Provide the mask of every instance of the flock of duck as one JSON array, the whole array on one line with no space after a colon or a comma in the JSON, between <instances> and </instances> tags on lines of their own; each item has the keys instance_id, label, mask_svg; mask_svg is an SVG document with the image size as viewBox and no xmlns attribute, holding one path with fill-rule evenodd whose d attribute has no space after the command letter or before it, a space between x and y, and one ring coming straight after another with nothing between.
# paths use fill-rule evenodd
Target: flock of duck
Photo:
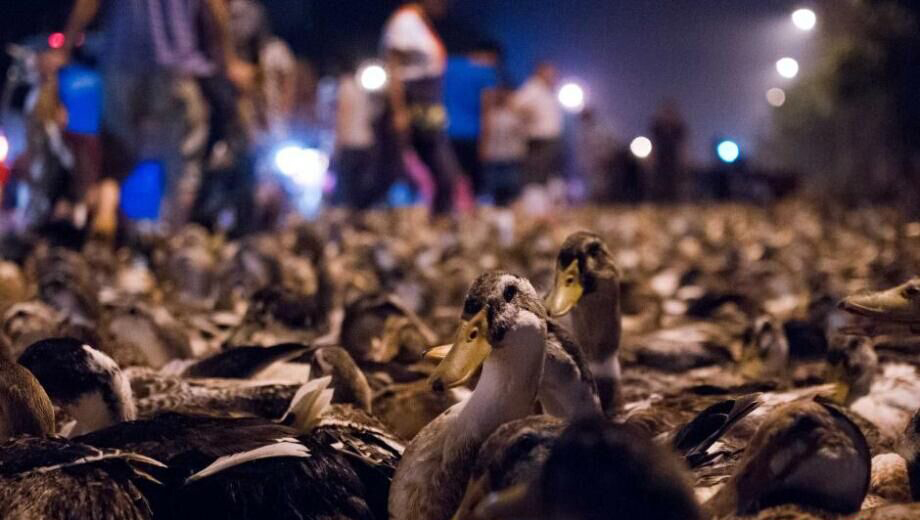
<instances>
[{"instance_id":1,"label":"flock of duck","mask_svg":"<svg viewBox=\"0 0 920 520\"><path fill-rule=\"evenodd\" d=\"M0 519L287 519L422 520L539 519L549 520L754 518L787 520L845 518L884 520L920 518L920 259L920 225L883 210L823 212L795 200L765 209L739 206L579 209L551 219L482 208L474 217L433 222L416 210L356 214L333 210L317 222L292 224L283 231L231 240L190 226L169 237L153 232L124 234L114 246L84 239L62 225L0 243Z\"/></svg>"}]
</instances>

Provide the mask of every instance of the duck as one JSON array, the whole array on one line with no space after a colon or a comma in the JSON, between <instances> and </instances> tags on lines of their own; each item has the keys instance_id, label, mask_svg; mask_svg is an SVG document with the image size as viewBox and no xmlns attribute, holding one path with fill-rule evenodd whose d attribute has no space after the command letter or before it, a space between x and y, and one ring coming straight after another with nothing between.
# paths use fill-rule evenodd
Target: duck
<instances>
[{"instance_id":1,"label":"duck","mask_svg":"<svg viewBox=\"0 0 920 520\"><path fill-rule=\"evenodd\" d=\"M702 520L704 516L694 494L690 477L681 461L672 451L653 442L646 436L625 425L611 422L601 417L580 419L567 426L551 447L537 479L490 493L475 507L475 517L483 520L517 518L530 518L540 520L561 520L565 519L598 520L610 518L612 510L624 518L651 518L663 520Z\"/></svg>"},{"instance_id":2,"label":"duck","mask_svg":"<svg viewBox=\"0 0 920 520\"><path fill-rule=\"evenodd\" d=\"M620 274L604 241L595 233L581 231L570 235L563 244L557 256L554 286L546 299L547 310L551 316L556 318L571 314L574 335L585 354L597 386L602 408L607 414L613 414L622 403L621 388L621 370L618 356L622 323L619 286Z\"/></svg>"},{"instance_id":3,"label":"duck","mask_svg":"<svg viewBox=\"0 0 920 520\"><path fill-rule=\"evenodd\" d=\"M778 407L769 413L756 432L731 478L702 505L709 515L715 517L753 515L765 508L787 504L838 514L849 514L858 512L869 490L871 463L870 448L860 428L832 403L819 398L797 400ZM837 475L832 480L826 477L830 474Z\"/></svg>"},{"instance_id":4,"label":"duck","mask_svg":"<svg viewBox=\"0 0 920 520\"><path fill-rule=\"evenodd\" d=\"M450 408L422 429L408 445L398 466L390 488L389 511L391 520L448 520L460 505L479 450L488 439L502 424L531 415L536 400L546 355L546 310L530 282L519 276L499 271L491 271L480 275L469 289L461 316L462 321L453 347L428 380L431 389L442 391L465 383L481 365L483 371L470 397Z\"/></svg>"},{"instance_id":5,"label":"duck","mask_svg":"<svg viewBox=\"0 0 920 520\"><path fill-rule=\"evenodd\" d=\"M332 395L328 378L314 379L299 389L279 422L256 417L218 417L201 414L163 412L147 419L136 419L137 410L128 378L111 358L85 344L64 337L30 345L21 359L48 393L53 402L78 421L72 440L98 448L129 451L160 460L169 467L163 481L167 488L158 513L171 518L198 518L213 515L240 518L317 518L337 514L339 518L368 519L386 517L386 488L402 447L369 417L363 423L352 416L334 415L321 424Z\"/></svg>"},{"instance_id":6,"label":"duck","mask_svg":"<svg viewBox=\"0 0 920 520\"><path fill-rule=\"evenodd\" d=\"M53 436L55 431L54 408L48 395L31 372L8 357L0 355L0 505L4 518L39 518L51 520L71 518L100 518L153 519L152 506L141 489L156 488L162 484L151 474L163 468L163 464L151 458L118 450L105 450Z\"/></svg>"}]
</instances>

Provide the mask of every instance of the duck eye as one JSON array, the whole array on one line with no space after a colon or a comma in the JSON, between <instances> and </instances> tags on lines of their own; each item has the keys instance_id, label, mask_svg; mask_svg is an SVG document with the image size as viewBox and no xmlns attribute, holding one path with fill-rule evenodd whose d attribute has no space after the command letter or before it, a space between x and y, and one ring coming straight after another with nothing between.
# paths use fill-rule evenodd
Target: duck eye
<instances>
[{"instance_id":1,"label":"duck eye","mask_svg":"<svg viewBox=\"0 0 920 520\"><path fill-rule=\"evenodd\" d=\"M912 299L920 295L920 285L916 284L906 286L903 292L905 297Z\"/></svg>"},{"instance_id":2,"label":"duck eye","mask_svg":"<svg viewBox=\"0 0 920 520\"><path fill-rule=\"evenodd\" d=\"M517 294L517 289L514 285L510 285L505 288L503 293L503 297L506 302L511 302Z\"/></svg>"},{"instance_id":3,"label":"duck eye","mask_svg":"<svg viewBox=\"0 0 920 520\"><path fill-rule=\"evenodd\" d=\"M593 242L595 243L590 244L587 250L587 254L594 257L599 256L602 251L601 244L597 242Z\"/></svg>"}]
</instances>

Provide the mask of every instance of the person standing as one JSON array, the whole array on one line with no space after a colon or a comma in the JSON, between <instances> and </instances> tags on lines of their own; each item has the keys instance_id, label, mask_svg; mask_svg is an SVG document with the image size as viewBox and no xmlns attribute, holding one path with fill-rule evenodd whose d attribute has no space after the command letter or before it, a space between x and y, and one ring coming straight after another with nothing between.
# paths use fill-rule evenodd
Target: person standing
<instances>
[{"instance_id":1,"label":"person standing","mask_svg":"<svg viewBox=\"0 0 920 520\"><path fill-rule=\"evenodd\" d=\"M483 113L483 98L487 91L497 86L499 77L498 71L500 52L498 45L486 42L478 44L470 53L449 57L445 78L445 103L449 120L448 133L452 145L463 171L469 176L475 195L482 195L485 191L485 180L482 175L479 153L480 146L481 124Z\"/></svg>"},{"instance_id":2,"label":"person standing","mask_svg":"<svg viewBox=\"0 0 920 520\"><path fill-rule=\"evenodd\" d=\"M392 124L399 146L412 148L430 172L434 182L432 210L435 214L449 213L453 207L454 184L459 178L459 165L446 133L447 116L443 101L443 81L447 60L446 49L434 26L434 21L447 15L448 0L422 0L421 2L405 4L392 15L385 25L382 38L382 48L390 75L389 98Z\"/></svg>"},{"instance_id":3,"label":"person standing","mask_svg":"<svg viewBox=\"0 0 920 520\"><path fill-rule=\"evenodd\" d=\"M372 192L374 188L374 151L373 104L370 94L358 84L356 66L346 67L338 80L338 87L336 121L336 148L335 157L337 178L336 201L353 208L366 209L375 201L376 194Z\"/></svg>"},{"instance_id":4,"label":"person standing","mask_svg":"<svg viewBox=\"0 0 920 520\"><path fill-rule=\"evenodd\" d=\"M528 142L527 146L528 150L524 169L526 183L544 185L552 178L561 175L562 161L564 118L563 111L556 98L555 87L557 80L557 71L551 63L541 63L531 78L526 81L514 95L513 104L525 123Z\"/></svg>"},{"instance_id":5,"label":"person standing","mask_svg":"<svg viewBox=\"0 0 920 520\"><path fill-rule=\"evenodd\" d=\"M655 145L654 168L655 177L653 184L657 198L662 201L671 202L677 201L680 197L684 180L683 150L686 133L686 127L674 101L668 100L662 106L654 118L651 130Z\"/></svg>"},{"instance_id":6,"label":"person standing","mask_svg":"<svg viewBox=\"0 0 920 520\"><path fill-rule=\"evenodd\" d=\"M186 222L199 183L202 158L207 138L208 111L197 80L223 71L238 85L251 84L253 71L236 58L229 32L228 14L223 0L77 0L65 30L64 60L68 59L81 34L100 12L104 12L103 31L106 36L106 49L102 58L104 89L103 130L103 173L111 178L100 187L98 208L93 227L99 234L110 235L115 231L119 191L117 181L127 176L138 159L158 160L166 175L166 195L160 215L172 226L180 226ZM209 54L208 49L217 49L216 63Z\"/></svg>"},{"instance_id":7,"label":"person standing","mask_svg":"<svg viewBox=\"0 0 920 520\"><path fill-rule=\"evenodd\" d=\"M511 91L505 87L498 87L489 93L485 99L482 128L481 156L483 163L483 177L484 191L497 206L507 206L519 195L521 187L520 172L522 163L527 153L525 129L519 115L511 105Z\"/></svg>"}]
</instances>

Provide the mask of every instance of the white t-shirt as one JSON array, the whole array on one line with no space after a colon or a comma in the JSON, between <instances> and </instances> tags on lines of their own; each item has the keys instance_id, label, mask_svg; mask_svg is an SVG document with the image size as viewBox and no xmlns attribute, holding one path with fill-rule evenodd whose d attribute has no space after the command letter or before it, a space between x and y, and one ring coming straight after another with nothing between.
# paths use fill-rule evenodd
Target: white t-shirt
<instances>
[{"instance_id":1,"label":"white t-shirt","mask_svg":"<svg viewBox=\"0 0 920 520\"><path fill-rule=\"evenodd\" d=\"M516 110L523 114L527 138L536 140L559 139L563 131L564 115L553 91L545 82L538 78L532 77L515 92L512 103Z\"/></svg>"},{"instance_id":2,"label":"white t-shirt","mask_svg":"<svg viewBox=\"0 0 920 520\"><path fill-rule=\"evenodd\" d=\"M398 51L406 56L407 60L400 68L399 75L405 81L410 81L438 77L442 76L446 68L447 58L446 51L441 40L428 24L420 7L414 4L409 4L396 11L387 22L383 31L382 44L383 51Z\"/></svg>"},{"instance_id":3,"label":"white t-shirt","mask_svg":"<svg viewBox=\"0 0 920 520\"><path fill-rule=\"evenodd\" d=\"M349 75L340 80L338 94L338 105L340 112L338 119L337 136L338 146L345 148L367 148L373 145L374 136L371 123L372 115L371 101L366 91L360 88L355 78Z\"/></svg>"}]
</instances>

